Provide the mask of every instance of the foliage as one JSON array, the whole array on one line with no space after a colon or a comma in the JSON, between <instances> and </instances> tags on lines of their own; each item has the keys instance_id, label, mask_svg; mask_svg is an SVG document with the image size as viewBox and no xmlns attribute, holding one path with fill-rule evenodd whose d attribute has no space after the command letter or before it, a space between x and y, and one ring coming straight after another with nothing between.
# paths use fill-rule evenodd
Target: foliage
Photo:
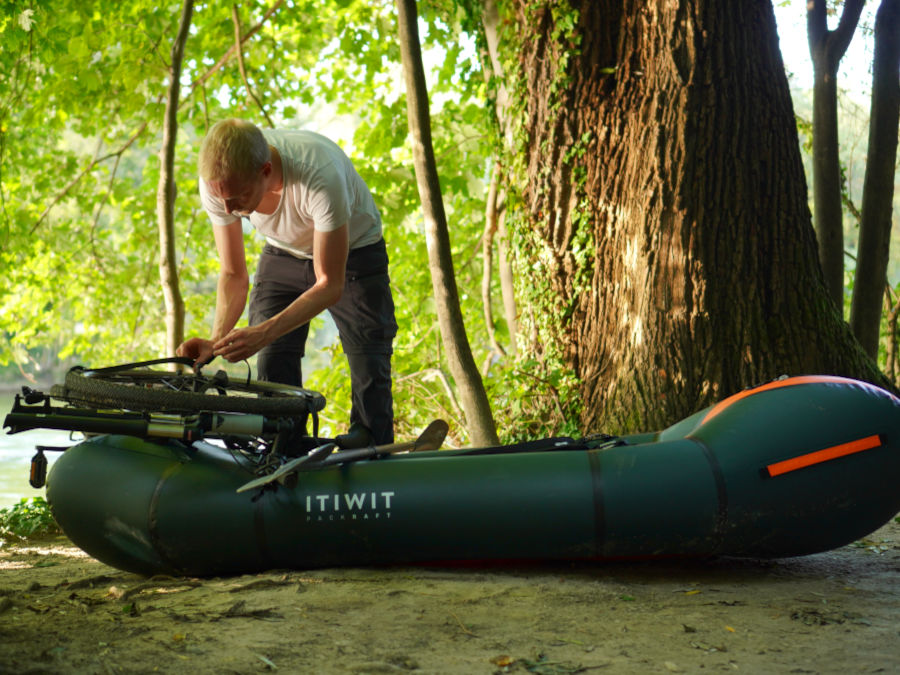
<instances>
[{"instance_id":1,"label":"foliage","mask_svg":"<svg viewBox=\"0 0 900 675\"><path fill-rule=\"evenodd\" d=\"M22 498L22 499L12 507L0 509L0 544L7 540L61 532L50 511L49 504L41 497Z\"/></svg>"},{"instance_id":2,"label":"foliage","mask_svg":"<svg viewBox=\"0 0 900 675\"><path fill-rule=\"evenodd\" d=\"M127 3L32 0L6 0L0 24L0 304L0 365L33 372L38 352L55 354L57 361L99 365L162 356L165 335L155 222L159 145L169 52L178 20L178 8L140 0ZM341 142L372 189L384 220L399 327L394 356L394 391L398 437L413 435L435 416L451 421L451 443L465 444L464 426L442 358L407 129L394 6L392 0L253 0L238 7L243 56L249 83L267 115L247 92L234 59L232 4L215 0L197 5L185 55L176 162L176 228L188 334L205 334L212 319L218 264L207 220L199 204L195 168L198 142L212 122L227 116L242 116L256 122L317 129ZM526 139L523 83L503 77L512 94L511 151L501 140L494 108L499 79L484 80L481 3L474 0L428 0L420 3L420 29L428 75L434 139L463 311L473 352L482 369L503 441L557 433L578 434L579 384L565 368L552 338L554 322L565 321L567 304L549 289L541 265L541 252L517 196L527 176L521 157ZM515 359L493 353L481 306L481 244L489 170L500 157L508 186L506 220L514 250L522 328L528 348ZM325 422L338 432L346 425L350 404L348 367L327 321L316 319L305 365L305 384L326 394ZM578 15L567 0L529 3L529 20L549 10L559 66L551 95L559 112L578 47ZM576 284L586 285L591 273L591 226L576 217ZM504 25L502 63L514 74L520 56L518 28L513 22ZM592 139L582 137L566 153L578 189L578 160ZM261 241L248 233L250 271ZM497 340L509 343L508 327L498 320ZM509 0L500 0L501 10L510 15ZM499 298L493 316L502 316Z\"/></svg>"},{"instance_id":3,"label":"foliage","mask_svg":"<svg viewBox=\"0 0 900 675\"><path fill-rule=\"evenodd\" d=\"M523 353L516 362L501 364L489 386L496 410L502 410L510 422L511 440L561 433L578 436L585 432L578 425L580 406L579 381L565 365L557 338L560 325L568 319L571 304L583 288L575 288L564 294L553 288L544 268L549 253L538 231L542 219L550 218L550 214L535 215L524 211L523 193L527 188L540 190L540 180L545 176L529 177L528 164L531 138L526 122L528 118L526 83L521 75L520 58L529 36L523 26L533 28L543 18L550 16L549 44L544 46L545 54L556 65L549 91L549 110L553 116L565 115L565 93L572 77L570 70L579 53L580 38L577 11L568 0L547 0L524 5L524 19L502 23L500 39L501 50L498 56L504 71L503 83L510 95L510 109L502 123L511 142L505 143L495 136L496 152L502 161L506 190L506 221L514 262L517 301L525 308L519 317ZM592 264L591 224L579 208L572 218L576 225L574 258L576 284L583 285L589 277ZM583 154L590 139L586 136L565 150L563 161L572 165L573 197L580 203L584 197L584 178L577 161ZM501 14L513 16L513 2L501 0ZM496 98L497 81L490 81L490 97ZM544 122L551 128L556 123L552 119Z\"/></svg>"},{"instance_id":4,"label":"foliage","mask_svg":"<svg viewBox=\"0 0 900 675\"><path fill-rule=\"evenodd\" d=\"M163 302L160 290L155 210L159 144L166 69L179 12L144 0L121 4L14 0L0 25L0 228L0 362L28 371L35 350L51 350L58 358L99 365L161 356L164 348ZM176 231L188 334L204 334L212 320L217 260L205 215L199 207L195 169L197 143L211 123L227 115L321 130L343 144L374 193L385 222L400 329L395 346L395 402L399 436L414 432L433 417L449 417L458 433L464 426L445 382L409 144L393 2L304 0L282 3L244 2L239 9L242 36L252 32L241 48L250 85L266 109L264 116L247 92L229 50L235 44L230 2L197 5L185 55L176 162ZM421 8L422 38L428 65L434 134L463 307L476 359L485 360L490 352L480 306L480 240L493 139L485 115L485 87L472 36L461 32L465 15L451 3L427 3ZM326 421L345 426L350 402L347 366L332 335L312 345L305 383L327 395ZM251 272L260 241L248 234Z\"/></svg>"}]
</instances>

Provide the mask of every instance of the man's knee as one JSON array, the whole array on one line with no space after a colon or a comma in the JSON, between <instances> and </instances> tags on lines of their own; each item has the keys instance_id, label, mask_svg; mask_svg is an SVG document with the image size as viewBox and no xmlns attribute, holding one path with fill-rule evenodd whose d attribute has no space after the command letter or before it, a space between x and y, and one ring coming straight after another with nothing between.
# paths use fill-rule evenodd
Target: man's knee
<instances>
[{"instance_id":1,"label":"man's knee","mask_svg":"<svg viewBox=\"0 0 900 675\"><path fill-rule=\"evenodd\" d=\"M301 363L302 349L273 349L269 346L258 352L257 361L257 367L258 379L262 381L269 381L298 387L302 386L302 368Z\"/></svg>"}]
</instances>

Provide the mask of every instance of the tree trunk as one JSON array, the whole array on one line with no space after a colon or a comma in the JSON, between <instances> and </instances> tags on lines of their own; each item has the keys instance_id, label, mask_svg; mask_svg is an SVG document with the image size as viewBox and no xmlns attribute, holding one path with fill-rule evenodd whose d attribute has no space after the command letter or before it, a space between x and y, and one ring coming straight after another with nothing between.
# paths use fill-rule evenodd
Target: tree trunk
<instances>
[{"instance_id":1,"label":"tree trunk","mask_svg":"<svg viewBox=\"0 0 900 675\"><path fill-rule=\"evenodd\" d=\"M483 70L487 76L488 84L493 87L495 94L495 108L501 131L501 135L505 135L509 127L507 123L510 98L505 84L503 68L499 55L499 47L500 37L499 30L501 19L496 0L484 0L482 12L482 22L487 52L487 58L483 60Z\"/></svg>"},{"instance_id":2,"label":"tree trunk","mask_svg":"<svg viewBox=\"0 0 900 675\"><path fill-rule=\"evenodd\" d=\"M514 287L514 276L512 266L512 258L509 253L509 246L505 223L505 207L500 213L498 219L498 263L504 312L510 339L507 351L508 356L516 356L518 349L518 331L517 308Z\"/></svg>"},{"instance_id":3,"label":"tree trunk","mask_svg":"<svg viewBox=\"0 0 900 675\"><path fill-rule=\"evenodd\" d=\"M492 280L493 276L493 246L498 229L499 219L499 201L498 190L500 169L499 165L495 165L491 173L491 179L488 192L485 216L485 224L482 241L483 268L482 273L482 302L485 321L485 326L492 349L489 359L505 356L506 351L497 341L494 323L493 308Z\"/></svg>"},{"instance_id":4,"label":"tree trunk","mask_svg":"<svg viewBox=\"0 0 900 675\"><path fill-rule=\"evenodd\" d=\"M184 339L184 304L180 289L177 260L175 251L174 210L176 195L174 175L174 159L178 128L177 117L182 62L193 10L193 0L185 0L182 11L177 35L171 49L171 62L169 68L169 83L160 153L160 173L157 195L157 216L160 246L160 260L159 265L166 310L166 353L173 357L177 347Z\"/></svg>"},{"instance_id":5,"label":"tree trunk","mask_svg":"<svg viewBox=\"0 0 900 675\"><path fill-rule=\"evenodd\" d=\"M510 131L511 127L509 118L510 98L507 90L499 51L501 18L496 0L484 0L481 17L486 53L482 58L482 65L487 85L493 96L495 113L501 135L512 148L513 141ZM488 223L492 230L496 230L497 236L493 237L498 243L498 264L505 318L510 336L510 342L505 352L510 356L515 356L517 351L517 335L516 304L514 292L514 280L511 258L507 250L509 246L504 225L505 209L498 206L498 202L506 202L503 193L495 182L501 180L502 164L497 161L492 172L491 192L488 198L489 202L488 215L493 215L496 219L496 223ZM485 249L485 265L487 265L489 256L492 250Z\"/></svg>"},{"instance_id":6,"label":"tree trunk","mask_svg":"<svg viewBox=\"0 0 900 675\"><path fill-rule=\"evenodd\" d=\"M843 260L844 250L837 105L837 74L840 62L856 28L865 0L846 0L838 28L832 32L827 29L826 0L810 0L807 4L807 32L814 73L813 112L813 176L814 220L818 241L819 254L829 295L839 310L843 313Z\"/></svg>"},{"instance_id":7,"label":"tree trunk","mask_svg":"<svg viewBox=\"0 0 900 675\"><path fill-rule=\"evenodd\" d=\"M876 15L874 41L873 80L867 159L864 183L857 264L851 309L851 328L868 354L873 358L877 358L889 255L900 110L900 0L883 0Z\"/></svg>"},{"instance_id":8,"label":"tree trunk","mask_svg":"<svg viewBox=\"0 0 900 675\"><path fill-rule=\"evenodd\" d=\"M441 194L431 138L429 110L417 25L417 12L415 0L397 0L400 43L407 97L408 122L413 143L413 152L418 188L423 207L428 255L440 330L447 355L449 367L459 392L460 401L465 415L470 443L481 446L494 445L499 443L488 400L481 377L471 352L460 307L451 254L449 234Z\"/></svg>"},{"instance_id":9,"label":"tree trunk","mask_svg":"<svg viewBox=\"0 0 900 675\"><path fill-rule=\"evenodd\" d=\"M525 86L523 165L525 216L517 223L519 267L529 270L530 283L541 284L538 336L528 347L538 356L555 350L580 382L581 421L585 431L644 431L664 426L749 385L786 374L835 373L887 383L856 342L825 291L809 212L791 101L777 40L774 16L770 3L708 0L648 4L642 0L573 1L568 15L522 0L515 3L520 55L518 76Z\"/></svg>"}]
</instances>

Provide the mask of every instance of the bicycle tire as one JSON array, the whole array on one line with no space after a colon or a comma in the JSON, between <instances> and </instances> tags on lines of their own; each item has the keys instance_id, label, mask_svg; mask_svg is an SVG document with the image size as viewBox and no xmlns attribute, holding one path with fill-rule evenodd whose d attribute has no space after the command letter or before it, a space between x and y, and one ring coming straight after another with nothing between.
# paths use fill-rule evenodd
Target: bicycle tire
<instances>
[{"instance_id":1,"label":"bicycle tire","mask_svg":"<svg viewBox=\"0 0 900 675\"><path fill-rule=\"evenodd\" d=\"M324 409L325 399L320 393L275 383L252 381L217 381L212 378L198 378L192 375L179 375L166 371L122 371L105 375L76 366L67 373L64 386L56 385L51 389L51 396L87 405L150 412L192 413L199 412L230 412L279 416L301 416ZM184 381L200 381L216 393L185 391L169 388L165 381L180 379ZM226 395L230 392L252 395Z\"/></svg>"}]
</instances>

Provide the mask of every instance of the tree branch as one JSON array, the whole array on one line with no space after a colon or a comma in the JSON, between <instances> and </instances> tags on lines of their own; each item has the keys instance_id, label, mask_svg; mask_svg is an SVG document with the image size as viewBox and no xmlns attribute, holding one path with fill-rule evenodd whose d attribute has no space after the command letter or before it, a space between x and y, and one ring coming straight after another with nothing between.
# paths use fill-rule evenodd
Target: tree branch
<instances>
[{"instance_id":1,"label":"tree branch","mask_svg":"<svg viewBox=\"0 0 900 675\"><path fill-rule=\"evenodd\" d=\"M831 33L830 46L839 57L837 58L842 58L846 51L857 27L865 2L865 0L845 0L843 9L839 23L836 29Z\"/></svg>"},{"instance_id":2,"label":"tree branch","mask_svg":"<svg viewBox=\"0 0 900 675\"><path fill-rule=\"evenodd\" d=\"M807 32L811 56L815 57L815 49L824 41L827 36L828 31L827 26L826 0L810 0L807 4Z\"/></svg>"},{"instance_id":3,"label":"tree branch","mask_svg":"<svg viewBox=\"0 0 900 675\"><path fill-rule=\"evenodd\" d=\"M166 312L166 353L172 356L184 338L184 305L180 290L175 252L174 215L175 211L176 185L174 174L174 162L178 128L178 105L183 58L193 12L193 0L184 0L178 30L171 48L171 63L168 75L169 83L167 94L161 144L159 154L160 172L157 190L157 221L160 248L159 267Z\"/></svg>"},{"instance_id":4,"label":"tree branch","mask_svg":"<svg viewBox=\"0 0 900 675\"><path fill-rule=\"evenodd\" d=\"M95 233L98 228L101 215L104 208L109 201L113 186L121 159L121 155L117 155L109 179L106 192L97 207L90 233L90 242L93 257L101 273L105 273L103 262L97 251Z\"/></svg>"},{"instance_id":5,"label":"tree branch","mask_svg":"<svg viewBox=\"0 0 900 675\"><path fill-rule=\"evenodd\" d=\"M274 124L265 109L263 105L251 87L246 72L242 51L242 43L240 25L240 19L237 4L232 4L232 20L234 28L235 50L237 58L240 75L249 96L256 104L266 119L270 128L274 128Z\"/></svg>"},{"instance_id":6,"label":"tree branch","mask_svg":"<svg viewBox=\"0 0 900 675\"><path fill-rule=\"evenodd\" d=\"M499 166L495 165L491 174L491 180L486 204L485 223L482 244L483 261L482 284L481 288L483 309L489 340L494 352L501 356L505 356L505 351L496 338L493 316L491 297L491 284L493 265L493 248L494 236L498 227L498 213L497 209L499 176ZM486 374L487 370L483 367L482 374Z\"/></svg>"},{"instance_id":7,"label":"tree branch","mask_svg":"<svg viewBox=\"0 0 900 675\"><path fill-rule=\"evenodd\" d=\"M807 4L807 31L810 53L814 63L819 56L824 56L827 60L830 68L836 68L847 49L858 24L865 0L846 0L843 9L838 26L835 30L829 31L827 25L827 13L826 0L810 0Z\"/></svg>"},{"instance_id":8,"label":"tree branch","mask_svg":"<svg viewBox=\"0 0 900 675\"><path fill-rule=\"evenodd\" d=\"M133 135L117 150L100 157L95 156L93 160L76 176L72 179L44 210L30 230L32 236L48 215L51 210L74 189L83 178L99 164L112 158L119 158L129 148L146 129L150 120L145 120ZM160 100L158 96L156 103Z\"/></svg>"},{"instance_id":9,"label":"tree branch","mask_svg":"<svg viewBox=\"0 0 900 675\"><path fill-rule=\"evenodd\" d=\"M189 93L184 99L180 105L184 105L188 99L192 96L197 88L205 84L208 79L225 65L234 55L237 50L236 45L232 45L219 60L205 73L193 82ZM241 43L245 42L262 28L269 18L274 15L283 4L285 0L277 0L267 12L266 12L261 20L249 30L241 39Z\"/></svg>"}]
</instances>

